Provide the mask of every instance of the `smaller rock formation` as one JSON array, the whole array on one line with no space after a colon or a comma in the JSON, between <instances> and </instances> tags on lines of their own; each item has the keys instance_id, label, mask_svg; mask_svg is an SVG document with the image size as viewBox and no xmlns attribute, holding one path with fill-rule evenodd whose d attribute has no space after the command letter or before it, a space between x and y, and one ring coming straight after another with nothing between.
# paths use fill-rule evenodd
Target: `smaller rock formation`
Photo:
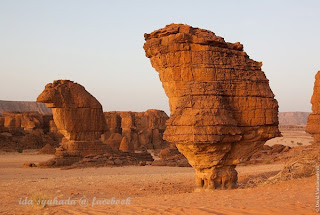
<instances>
[{"instance_id":1,"label":"smaller rock formation","mask_svg":"<svg viewBox=\"0 0 320 215\"><path fill-rule=\"evenodd\" d=\"M129 142L126 137L123 137L123 138L120 144L119 150L123 152L128 152L133 153L135 152L134 147L132 143L133 142Z\"/></svg>"},{"instance_id":2,"label":"smaller rock formation","mask_svg":"<svg viewBox=\"0 0 320 215\"><path fill-rule=\"evenodd\" d=\"M315 77L315 80L313 94L311 99L312 109L312 113L309 115L306 128L306 132L312 135L314 139L314 144L320 144L320 72L319 70Z\"/></svg>"},{"instance_id":3,"label":"smaller rock formation","mask_svg":"<svg viewBox=\"0 0 320 215\"><path fill-rule=\"evenodd\" d=\"M284 181L313 176L317 174L317 166L319 169L320 161L320 145L308 145L310 146L299 147L295 147L291 150L293 153L286 162L282 170L276 175L268 179L265 184L272 184L277 183L281 181Z\"/></svg>"},{"instance_id":4,"label":"smaller rock formation","mask_svg":"<svg viewBox=\"0 0 320 215\"><path fill-rule=\"evenodd\" d=\"M45 90L38 96L37 101L44 103L49 107L52 108L53 118L59 132L63 134L65 139L62 141L61 145L56 151L56 158L48 163L43 164L58 166L69 165L82 159L85 155L104 153L111 149L108 145L101 143L100 138L101 134L105 132L106 124L101 104L81 85L68 80L59 80L45 86Z\"/></svg>"},{"instance_id":5,"label":"smaller rock formation","mask_svg":"<svg viewBox=\"0 0 320 215\"><path fill-rule=\"evenodd\" d=\"M290 157L289 153L292 149L291 147L280 144L276 144L272 146L267 145L263 145L263 147L258 151L253 154L247 162L246 160L246 164L258 164L265 163L267 164L271 163L282 162Z\"/></svg>"},{"instance_id":6,"label":"smaller rock formation","mask_svg":"<svg viewBox=\"0 0 320 215\"><path fill-rule=\"evenodd\" d=\"M44 91L39 96L37 101L45 103L48 107L52 108L53 117L56 128L52 127L51 130L53 131L57 130L64 135L60 147L56 149L55 158L43 163L40 163L39 167L50 167L69 166L70 168L96 166L125 165L135 165L141 162L154 161L149 152L134 153L134 148L132 140L132 131L135 125L134 118L132 113L122 113L122 119L119 115L113 113L106 118L103 112L101 104L91 94L87 92L83 86L68 80L58 80L46 86ZM121 118L121 123L118 122Z\"/></svg>"},{"instance_id":7,"label":"smaller rock formation","mask_svg":"<svg viewBox=\"0 0 320 215\"><path fill-rule=\"evenodd\" d=\"M0 117L0 127L2 126L10 130L20 129L20 128L26 131L31 131L37 129L43 129L47 131L49 130L49 122L52 118L52 115L48 114L49 115L44 115L40 114L37 112L18 112L6 111L2 113L3 117Z\"/></svg>"},{"instance_id":8,"label":"smaller rock formation","mask_svg":"<svg viewBox=\"0 0 320 215\"><path fill-rule=\"evenodd\" d=\"M162 149L159 153L159 155L160 159L158 160L153 161L152 165L155 166L169 166L186 167L190 167L190 163L189 165L187 158L184 155L179 152L177 148L174 144L170 144L169 147Z\"/></svg>"},{"instance_id":9,"label":"smaller rock formation","mask_svg":"<svg viewBox=\"0 0 320 215\"><path fill-rule=\"evenodd\" d=\"M88 155L78 162L75 163L70 166L63 168L66 169L78 168L93 167L116 166L138 165L145 164L143 165L151 164L154 160L150 153L146 152L136 153L131 153L118 151L114 151L111 153L106 153L102 155Z\"/></svg>"},{"instance_id":10,"label":"smaller rock formation","mask_svg":"<svg viewBox=\"0 0 320 215\"><path fill-rule=\"evenodd\" d=\"M42 148L45 144L49 144L53 146L57 146L61 139L61 135L55 132L51 132L54 130L55 124L49 122L53 121L52 115L48 114L43 115L36 112L19 112L5 111L1 117L0 115L0 148L6 150L37 149Z\"/></svg>"},{"instance_id":11,"label":"smaller rock formation","mask_svg":"<svg viewBox=\"0 0 320 215\"><path fill-rule=\"evenodd\" d=\"M4 127L4 122L5 120L3 119L5 118L0 116L0 129L3 129Z\"/></svg>"},{"instance_id":12,"label":"smaller rock formation","mask_svg":"<svg viewBox=\"0 0 320 215\"><path fill-rule=\"evenodd\" d=\"M114 134L111 134L109 138L107 140L103 141L107 144L115 151L119 150L121 142L123 138L121 134L117 133L112 133Z\"/></svg>"},{"instance_id":13,"label":"smaller rock formation","mask_svg":"<svg viewBox=\"0 0 320 215\"><path fill-rule=\"evenodd\" d=\"M28 168L37 167L37 165L33 163L24 163L23 166L23 168Z\"/></svg>"},{"instance_id":14,"label":"smaller rock formation","mask_svg":"<svg viewBox=\"0 0 320 215\"><path fill-rule=\"evenodd\" d=\"M39 150L38 154L55 154L56 150L55 147L51 146L50 144L46 144L44 147Z\"/></svg>"},{"instance_id":15,"label":"smaller rock formation","mask_svg":"<svg viewBox=\"0 0 320 215\"><path fill-rule=\"evenodd\" d=\"M102 140L106 143L110 145L114 149L119 149L120 143L123 137L126 137L127 141L133 144L135 150L150 149L162 149L168 146L167 142L163 140L163 133L165 129L166 125L165 124L168 118L167 114L164 111L151 109L144 112L127 112L119 111L106 112L104 113L106 121L107 127L106 132L102 136Z\"/></svg>"}]
</instances>

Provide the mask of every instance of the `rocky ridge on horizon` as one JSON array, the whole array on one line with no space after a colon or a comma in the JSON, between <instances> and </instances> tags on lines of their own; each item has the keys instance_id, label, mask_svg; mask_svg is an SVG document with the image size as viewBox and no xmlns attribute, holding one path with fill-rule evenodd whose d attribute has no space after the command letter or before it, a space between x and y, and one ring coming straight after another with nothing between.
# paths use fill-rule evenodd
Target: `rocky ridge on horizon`
<instances>
[{"instance_id":1,"label":"rocky ridge on horizon","mask_svg":"<svg viewBox=\"0 0 320 215\"><path fill-rule=\"evenodd\" d=\"M14 112L37 112L41 114L52 114L51 110L45 106L45 104L34 101L8 101L0 100L0 114L1 116L3 112L9 112L7 111Z\"/></svg>"},{"instance_id":2,"label":"rocky ridge on horizon","mask_svg":"<svg viewBox=\"0 0 320 215\"><path fill-rule=\"evenodd\" d=\"M309 116L311 112L300 112L296 111L298 112L279 112L279 125L290 125L301 126L305 126L307 123L308 116Z\"/></svg>"}]
</instances>

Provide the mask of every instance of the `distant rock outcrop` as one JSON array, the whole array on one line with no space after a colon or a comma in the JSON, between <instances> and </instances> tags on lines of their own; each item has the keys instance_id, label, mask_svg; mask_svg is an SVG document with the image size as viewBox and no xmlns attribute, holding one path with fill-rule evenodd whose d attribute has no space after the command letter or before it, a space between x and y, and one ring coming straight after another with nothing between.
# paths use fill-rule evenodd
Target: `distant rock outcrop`
<instances>
[{"instance_id":1,"label":"distant rock outcrop","mask_svg":"<svg viewBox=\"0 0 320 215\"><path fill-rule=\"evenodd\" d=\"M1 116L3 112L9 112L7 111L14 112L37 112L40 114L51 114L51 110L45 106L45 104L40 103L36 102L22 101L6 101L0 100L0 114Z\"/></svg>"},{"instance_id":2,"label":"distant rock outcrop","mask_svg":"<svg viewBox=\"0 0 320 215\"><path fill-rule=\"evenodd\" d=\"M145 149L162 149L168 146L167 142L163 140L163 133L166 126L166 122L169 118L165 112L160 110L151 109L144 112L128 112L120 111L104 112L107 128L105 133L102 137L103 141L108 144L113 148L119 149L120 143L124 136L128 142L133 144L134 148L138 150Z\"/></svg>"},{"instance_id":3,"label":"distant rock outcrop","mask_svg":"<svg viewBox=\"0 0 320 215\"><path fill-rule=\"evenodd\" d=\"M57 146L61 139L61 135L55 131L56 126L55 125L51 114L42 115L37 112L17 112L7 111L2 113L4 115L0 117L0 148L6 150L38 149L42 147L46 144L53 146Z\"/></svg>"},{"instance_id":4,"label":"distant rock outcrop","mask_svg":"<svg viewBox=\"0 0 320 215\"><path fill-rule=\"evenodd\" d=\"M37 112L12 112L7 111L2 113L3 117L0 117L0 132L2 127L10 130L19 129L27 130L44 129L45 131L49 131L50 127L49 123L52 119L52 115L50 114L44 115L40 114Z\"/></svg>"},{"instance_id":5,"label":"distant rock outcrop","mask_svg":"<svg viewBox=\"0 0 320 215\"><path fill-rule=\"evenodd\" d=\"M319 70L315 77L315 81L314 85L313 94L311 99L312 109L312 113L309 115L306 128L306 132L312 135L314 139L314 144L320 144L320 72Z\"/></svg>"},{"instance_id":6,"label":"distant rock outcrop","mask_svg":"<svg viewBox=\"0 0 320 215\"><path fill-rule=\"evenodd\" d=\"M180 24L171 24L164 28L145 35L144 49L148 58L150 58L152 66L159 72L159 76L168 98L171 112L163 138L169 142L175 143L180 152L186 156L189 162L196 170L196 183L199 188L213 189L218 188L222 189L235 187L237 182L236 164L245 160L262 146L267 140L280 135L278 128L278 104L269 86L268 80L261 70L262 63L251 60L243 50L243 45L239 43L228 43L222 38L209 31Z\"/></svg>"},{"instance_id":7,"label":"distant rock outcrop","mask_svg":"<svg viewBox=\"0 0 320 215\"><path fill-rule=\"evenodd\" d=\"M310 113L311 112L279 112L279 125L291 125L300 126L304 126L307 124L307 120Z\"/></svg>"}]
</instances>

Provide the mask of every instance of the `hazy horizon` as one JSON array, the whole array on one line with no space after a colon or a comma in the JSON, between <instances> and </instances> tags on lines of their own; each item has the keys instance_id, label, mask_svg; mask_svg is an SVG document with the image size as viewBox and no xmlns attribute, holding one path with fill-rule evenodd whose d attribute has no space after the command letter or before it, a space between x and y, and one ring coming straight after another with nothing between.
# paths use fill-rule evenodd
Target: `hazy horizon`
<instances>
[{"instance_id":1,"label":"hazy horizon","mask_svg":"<svg viewBox=\"0 0 320 215\"><path fill-rule=\"evenodd\" d=\"M279 111L284 112L294 111L311 112L310 100L313 92L314 77L319 69L319 49L318 36L320 32L318 27L320 5L319 1L245 1L198 1L195 5L194 1L164 1L151 3L147 1L86 1L82 0L56 1L35 1L0 0L0 67L1 71L0 100L19 101L34 101L43 90L46 84L58 79L69 79L82 85L103 104L104 111L144 111L148 109L160 109L169 112L168 102L157 73L152 67L143 50L144 33L149 33L171 23L182 23L209 30L222 37L228 42L240 42L251 59L264 62L262 68L270 82L271 89L279 103Z\"/></svg>"}]
</instances>

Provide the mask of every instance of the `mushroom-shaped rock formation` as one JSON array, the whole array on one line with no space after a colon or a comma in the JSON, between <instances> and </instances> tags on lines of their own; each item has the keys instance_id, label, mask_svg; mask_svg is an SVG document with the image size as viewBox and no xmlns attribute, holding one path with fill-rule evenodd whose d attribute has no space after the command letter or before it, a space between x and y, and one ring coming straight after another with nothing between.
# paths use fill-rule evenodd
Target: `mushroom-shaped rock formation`
<instances>
[{"instance_id":1,"label":"mushroom-shaped rock formation","mask_svg":"<svg viewBox=\"0 0 320 215\"><path fill-rule=\"evenodd\" d=\"M158 72L165 92L168 97L171 114L164 135L164 139L169 142L175 143L180 152L186 156L189 162L196 169L196 186L201 189L228 189L236 187L237 179L236 164L246 160L268 140L281 135L278 128L278 104L269 86L269 81L261 70L262 63L251 60L243 50L243 46L239 43L228 43L221 37L216 36L213 32L181 24L170 24L164 28L145 35L144 50L152 65Z\"/></svg>"},{"instance_id":2,"label":"mushroom-shaped rock formation","mask_svg":"<svg viewBox=\"0 0 320 215\"><path fill-rule=\"evenodd\" d=\"M314 139L314 144L320 144L320 72L319 70L315 77L314 89L313 94L311 99L312 109L312 113L309 115L306 128L306 132L312 135Z\"/></svg>"},{"instance_id":3,"label":"mushroom-shaped rock formation","mask_svg":"<svg viewBox=\"0 0 320 215\"><path fill-rule=\"evenodd\" d=\"M56 157L61 159L56 159L54 164L55 166L68 165L81 159L81 157L94 153L96 154L108 151L110 147L103 143L99 140L101 135L106 129L106 123L101 104L81 85L68 80L59 80L46 85L45 90L38 96L37 101L44 103L49 107L52 108L53 118L59 132L64 135L65 139L57 150Z\"/></svg>"}]
</instances>

